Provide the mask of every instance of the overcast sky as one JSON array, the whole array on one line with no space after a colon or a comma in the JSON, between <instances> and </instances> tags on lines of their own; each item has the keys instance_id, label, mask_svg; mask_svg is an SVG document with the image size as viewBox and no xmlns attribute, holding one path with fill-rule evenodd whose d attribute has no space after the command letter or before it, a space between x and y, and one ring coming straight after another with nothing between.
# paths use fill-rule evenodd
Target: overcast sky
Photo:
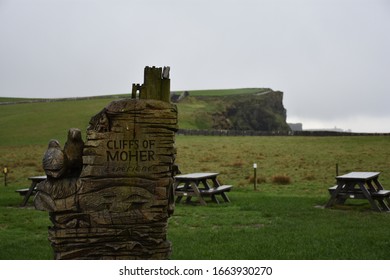
<instances>
[{"instance_id":1,"label":"overcast sky","mask_svg":"<svg viewBox=\"0 0 390 280\"><path fill-rule=\"evenodd\" d=\"M171 89L176 90L265 87L284 92L284 100L289 122L302 122L305 128L340 128L360 132L390 132L390 0L176 0L0 0L0 97L71 97L113 94L131 92L131 83L142 83L144 66L171 66Z\"/></svg>"}]
</instances>

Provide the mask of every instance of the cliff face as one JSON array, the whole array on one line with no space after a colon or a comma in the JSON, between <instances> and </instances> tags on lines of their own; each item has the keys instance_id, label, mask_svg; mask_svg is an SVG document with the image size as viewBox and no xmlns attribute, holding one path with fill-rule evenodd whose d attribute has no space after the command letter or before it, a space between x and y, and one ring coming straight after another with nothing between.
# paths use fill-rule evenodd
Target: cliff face
<instances>
[{"instance_id":1,"label":"cliff face","mask_svg":"<svg viewBox=\"0 0 390 280\"><path fill-rule=\"evenodd\" d=\"M187 97L180 100L178 104L179 117L179 122L187 123L187 121L180 119L182 115L185 118L193 118L194 128L205 129L251 130L264 131L289 131L290 129L286 122L286 110L283 105L283 92L269 90L265 91L263 90L255 94L244 94L213 96L191 96L191 92L187 93ZM196 113L191 115L186 114L182 114L180 110L186 110L189 104L197 104ZM183 127L179 124L180 128L188 128Z\"/></svg>"}]
</instances>

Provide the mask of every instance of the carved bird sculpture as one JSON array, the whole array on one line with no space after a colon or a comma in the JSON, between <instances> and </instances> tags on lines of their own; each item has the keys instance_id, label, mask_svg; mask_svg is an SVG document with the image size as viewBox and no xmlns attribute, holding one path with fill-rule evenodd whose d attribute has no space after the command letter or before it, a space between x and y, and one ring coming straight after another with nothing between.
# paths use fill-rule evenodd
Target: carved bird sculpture
<instances>
[{"instance_id":1,"label":"carved bird sculpture","mask_svg":"<svg viewBox=\"0 0 390 280\"><path fill-rule=\"evenodd\" d=\"M45 153L42 162L44 171L48 177L57 178L61 177L65 172L66 171L66 167L64 155L62 150L58 141L54 139L53 139L49 141L48 148Z\"/></svg>"},{"instance_id":2,"label":"carved bird sculpture","mask_svg":"<svg viewBox=\"0 0 390 280\"><path fill-rule=\"evenodd\" d=\"M82 158L83 154L84 143L82 139L80 129L76 128L71 128L68 132L68 136L67 141L64 146L64 154L67 170L67 176L79 176L81 172L83 166L83 162Z\"/></svg>"}]
</instances>

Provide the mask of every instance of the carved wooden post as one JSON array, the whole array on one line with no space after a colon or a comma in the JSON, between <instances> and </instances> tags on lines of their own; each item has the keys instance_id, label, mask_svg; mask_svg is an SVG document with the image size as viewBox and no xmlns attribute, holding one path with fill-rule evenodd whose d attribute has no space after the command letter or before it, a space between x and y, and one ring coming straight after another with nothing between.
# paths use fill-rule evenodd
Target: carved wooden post
<instances>
[{"instance_id":1,"label":"carved wooden post","mask_svg":"<svg viewBox=\"0 0 390 280\"><path fill-rule=\"evenodd\" d=\"M143 85L133 85L132 98L112 102L91 119L83 152L83 170L78 178L64 178L54 182L44 182L38 187L39 191L35 203L37 208L49 211L54 226L49 229L49 237L57 259L167 259L171 252L171 243L166 239L168 218L173 211L173 166L176 154L174 137L177 129L177 110L175 105L169 102L169 78L166 74L168 68L145 67L145 80ZM53 188L62 190L53 193Z\"/></svg>"}]
</instances>

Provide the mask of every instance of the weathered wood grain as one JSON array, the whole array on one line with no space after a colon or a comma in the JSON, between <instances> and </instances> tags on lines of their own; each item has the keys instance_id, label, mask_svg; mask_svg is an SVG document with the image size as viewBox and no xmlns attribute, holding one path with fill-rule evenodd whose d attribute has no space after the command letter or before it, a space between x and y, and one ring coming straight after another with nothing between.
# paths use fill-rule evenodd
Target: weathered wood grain
<instances>
[{"instance_id":1,"label":"weathered wood grain","mask_svg":"<svg viewBox=\"0 0 390 280\"><path fill-rule=\"evenodd\" d=\"M162 68L147 68L145 72L145 84L141 86L133 86L133 90L141 89L140 98L129 98L113 101L91 118L86 134L86 139L82 156L83 168L79 177L66 177L44 181L39 185L35 203L37 209L48 211L53 225L49 229L49 239L55 254L55 259L167 259L171 252L171 243L166 240L168 219L174 209L172 193L173 176L176 153L174 136L177 129L177 109L175 105L167 102L169 93L169 79L162 77Z\"/></svg>"}]
</instances>

